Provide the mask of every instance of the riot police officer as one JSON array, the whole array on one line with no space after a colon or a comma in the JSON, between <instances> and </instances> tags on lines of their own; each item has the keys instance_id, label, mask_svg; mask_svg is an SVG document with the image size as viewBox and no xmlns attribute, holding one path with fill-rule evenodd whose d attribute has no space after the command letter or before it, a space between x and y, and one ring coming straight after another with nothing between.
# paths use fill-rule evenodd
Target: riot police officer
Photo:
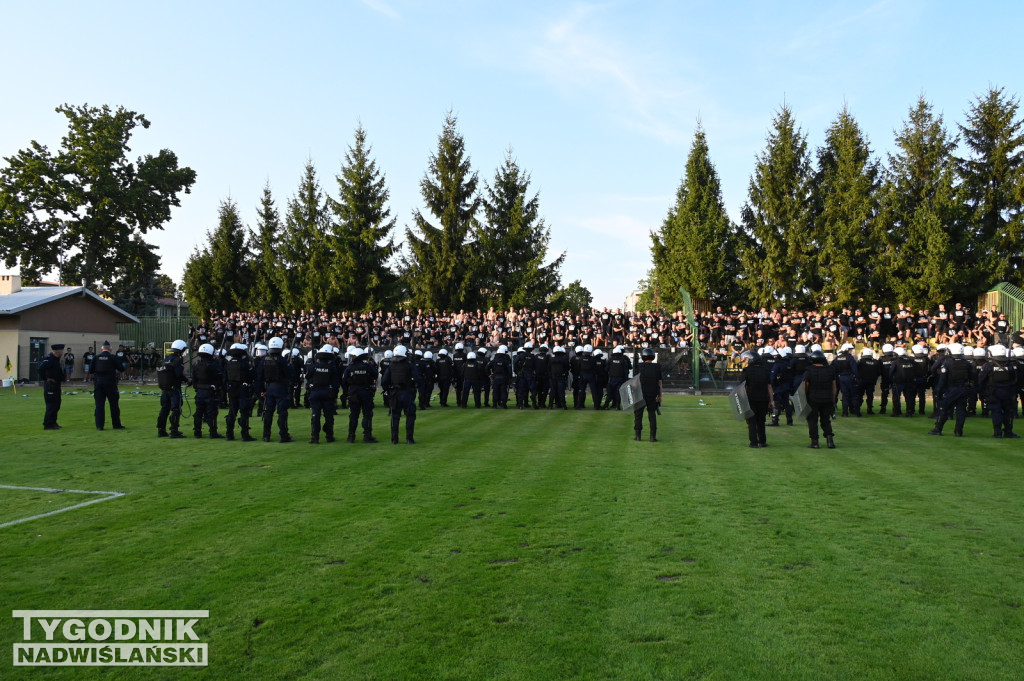
<instances>
[{"instance_id":1,"label":"riot police officer","mask_svg":"<svg viewBox=\"0 0 1024 681\"><path fill-rule=\"evenodd\" d=\"M463 380L464 378L463 369L466 359L466 353L463 342L455 343L452 356L453 374L453 385L456 396L456 406L461 407L465 406L462 401L463 389Z\"/></svg>"},{"instance_id":2,"label":"riot police officer","mask_svg":"<svg viewBox=\"0 0 1024 681\"><path fill-rule=\"evenodd\" d=\"M362 414L363 443L373 443L377 442L372 433L373 412L377 378L377 367L368 361L368 352L364 349L357 348L352 356L352 363L347 367L343 376L343 383L346 385L350 410L347 443L354 443L357 425Z\"/></svg>"},{"instance_id":3,"label":"riot police officer","mask_svg":"<svg viewBox=\"0 0 1024 681\"><path fill-rule=\"evenodd\" d=\"M439 398L439 403L441 407L448 407L448 397L454 374L453 360L446 349L443 348L438 351L438 355L435 362L436 378L438 386Z\"/></svg>"},{"instance_id":4,"label":"riot police officer","mask_svg":"<svg viewBox=\"0 0 1024 681\"><path fill-rule=\"evenodd\" d=\"M512 373L512 363L508 353L507 345L500 345L488 366L488 372L490 376L493 391L492 408L507 409L508 397L508 380Z\"/></svg>"},{"instance_id":5,"label":"riot police officer","mask_svg":"<svg viewBox=\"0 0 1024 681\"><path fill-rule=\"evenodd\" d=\"M647 412L650 431L650 442L657 442L657 412L662 400L662 374L660 365L653 362L656 353L650 348L644 348L641 354L642 362L637 368L640 379L641 392L645 401L645 408L637 408L634 412L634 422L635 440L639 442L642 438L643 422L643 412Z\"/></svg>"},{"instance_id":6,"label":"riot police officer","mask_svg":"<svg viewBox=\"0 0 1024 681\"><path fill-rule=\"evenodd\" d=\"M1016 402L1016 368L1009 360L1005 346L997 344L989 348L990 359L981 370L978 379L978 389L988 407L993 425L993 438L1020 438L1013 430Z\"/></svg>"},{"instance_id":7,"label":"riot police officer","mask_svg":"<svg viewBox=\"0 0 1024 681\"><path fill-rule=\"evenodd\" d=\"M169 437L175 439L183 438L184 434L180 430L180 423L182 400L181 385L187 382L184 371L183 353L187 346L186 342L180 339L174 341L171 345L170 352L162 360L156 371L158 385L161 390L160 404L161 408L157 419L158 437ZM169 434L166 429L169 416L171 429Z\"/></svg>"},{"instance_id":8,"label":"riot police officer","mask_svg":"<svg viewBox=\"0 0 1024 681\"><path fill-rule=\"evenodd\" d=\"M227 352L224 364L224 384L228 405L228 411L226 417L226 440L235 441L234 427L237 420L241 431L240 440L247 442L256 440L251 436L249 423L252 407L252 392L255 382L256 372L249 359L247 346L242 343L233 343Z\"/></svg>"},{"instance_id":9,"label":"riot police officer","mask_svg":"<svg viewBox=\"0 0 1024 681\"><path fill-rule=\"evenodd\" d=\"M767 447L766 436L766 419L768 411L774 408L774 397L771 376L772 371L764 358L748 351L742 354L747 363L742 372L742 379L745 383L746 393L750 406L754 413L751 417L746 419L748 430L749 448Z\"/></svg>"},{"instance_id":10,"label":"riot police officer","mask_svg":"<svg viewBox=\"0 0 1024 681\"><path fill-rule=\"evenodd\" d=\"M928 433L934 435L942 435L944 423L955 413L954 436L963 437L963 429L966 419L967 403L971 385L976 381L976 373L972 362L964 357L962 344L952 343L947 346L948 354L940 360L937 375L936 389L943 397L936 406L937 416L935 427Z\"/></svg>"},{"instance_id":11,"label":"riot police officer","mask_svg":"<svg viewBox=\"0 0 1024 681\"><path fill-rule=\"evenodd\" d=\"M539 408L544 408L548 406L548 402L550 390L550 365L551 357L547 343L542 343L538 348L537 354L534 357L534 370L535 396L536 402Z\"/></svg>"},{"instance_id":12,"label":"riot police officer","mask_svg":"<svg viewBox=\"0 0 1024 681\"><path fill-rule=\"evenodd\" d=\"M257 382L265 399L263 418L263 442L270 442L271 430L275 411L277 412L280 442L288 443L293 441L288 430L288 410L290 406L290 394L293 381L292 370L287 357L283 356L283 340L279 337L273 337L268 342L268 350L258 370Z\"/></svg>"},{"instance_id":13,"label":"riot police officer","mask_svg":"<svg viewBox=\"0 0 1024 681\"><path fill-rule=\"evenodd\" d=\"M321 430L321 415L323 419L323 430L326 442L334 442L335 389L339 386L340 380L333 350L330 344L325 344L316 354L313 361L306 366L307 393L311 411L311 429L310 444L319 444L319 437Z\"/></svg>"},{"instance_id":14,"label":"riot police officer","mask_svg":"<svg viewBox=\"0 0 1024 681\"><path fill-rule=\"evenodd\" d=\"M874 414L874 397L875 389L882 368L879 360L875 356L871 348L864 347L861 352L861 356L858 362L859 388L858 410L861 404L866 403L866 413L870 415Z\"/></svg>"},{"instance_id":15,"label":"riot police officer","mask_svg":"<svg viewBox=\"0 0 1024 681\"><path fill-rule=\"evenodd\" d=\"M795 361L788 346L780 348L775 362L770 371L770 379L772 387L773 406L771 426L779 426L782 413L786 415L787 425L792 426L794 410L790 400L792 392L795 373Z\"/></svg>"},{"instance_id":16,"label":"riot police officer","mask_svg":"<svg viewBox=\"0 0 1024 681\"><path fill-rule=\"evenodd\" d=\"M113 429L124 429L120 416L118 383L118 376L126 369L122 358L112 353L110 342L104 341L100 352L95 358L93 363L94 393L95 410L94 417L97 430L103 430L105 425L105 416L106 402L110 404L110 414Z\"/></svg>"},{"instance_id":17,"label":"riot police officer","mask_svg":"<svg viewBox=\"0 0 1024 681\"><path fill-rule=\"evenodd\" d=\"M391 402L391 428L392 444L399 444L398 434L401 416L405 415L406 443L415 445L414 432L414 427L416 416L415 393L416 381L418 377L416 369L408 360L406 346L398 345L394 351L393 360L385 371L382 377L382 383L388 386Z\"/></svg>"},{"instance_id":18,"label":"riot police officer","mask_svg":"<svg viewBox=\"0 0 1024 681\"><path fill-rule=\"evenodd\" d=\"M191 382L196 392L195 397L195 411L193 417L194 437L198 439L202 438L202 427L204 422L208 425L210 439L220 439L225 437L218 432L218 399L217 392L223 381L223 377L217 361L214 357L215 351L213 345L206 343L200 346L198 350L198 360L192 368Z\"/></svg>"},{"instance_id":19,"label":"riot police officer","mask_svg":"<svg viewBox=\"0 0 1024 681\"><path fill-rule=\"evenodd\" d=\"M895 355L891 369L891 381L893 400L893 408L891 416L896 418L904 414L901 408L901 399L906 401L907 417L913 416L915 403L914 382L917 369L913 359L907 355L904 347L897 347L894 351Z\"/></svg>"},{"instance_id":20,"label":"riot police officer","mask_svg":"<svg viewBox=\"0 0 1024 681\"><path fill-rule=\"evenodd\" d=\"M838 383L842 398L842 416L846 417L850 415L860 416L859 406L857 402L857 386L859 378L858 365L852 354L854 346L848 343L842 345L838 354L832 365L834 371L838 379Z\"/></svg>"},{"instance_id":21,"label":"riot police officer","mask_svg":"<svg viewBox=\"0 0 1024 681\"><path fill-rule=\"evenodd\" d=\"M555 344L550 364L551 386L551 399L554 408L568 409L566 402L566 392L570 367L570 363L564 348Z\"/></svg>"},{"instance_id":22,"label":"riot police officer","mask_svg":"<svg viewBox=\"0 0 1024 681\"><path fill-rule=\"evenodd\" d=\"M882 347L882 353L879 359L880 397L880 414L885 414L886 412L892 385L893 365L896 359L894 352L894 348L892 344L886 343Z\"/></svg>"},{"instance_id":23,"label":"riot police officer","mask_svg":"<svg viewBox=\"0 0 1024 681\"><path fill-rule=\"evenodd\" d=\"M469 395L472 393L474 400L474 406L479 409L481 406L481 391L483 387L483 380L485 372L485 367L482 361L478 359L476 352L469 352L463 365L463 392L461 398L461 404L462 408L467 408Z\"/></svg>"},{"instance_id":24,"label":"riot police officer","mask_svg":"<svg viewBox=\"0 0 1024 681\"><path fill-rule=\"evenodd\" d=\"M421 380L418 386L419 400L419 409L426 409L430 407L430 402L436 376L436 366L432 352L426 351L423 355L418 367Z\"/></svg>"},{"instance_id":25,"label":"riot police officer","mask_svg":"<svg viewBox=\"0 0 1024 681\"><path fill-rule=\"evenodd\" d=\"M57 422L62 399L61 385L65 377L65 373L62 366L61 357L65 348L65 344L52 344L50 353L38 364L38 372L39 378L43 385L45 409L43 424L44 430L57 430L61 428Z\"/></svg>"},{"instance_id":26,"label":"riot police officer","mask_svg":"<svg viewBox=\"0 0 1024 681\"><path fill-rule=\"evenodd\" d=\"M811 438L810 449L820 449L818 442L818 424L821 423L821 430L829 449L835 449L836 445L832 430L832 415L836 407L836 395L839 391L834 370L829 365L822 350L813 350L810 357L811 363L804 375L804 387L807 393L807 402L811 409L807 417L807 431Z\"/></svg>"},{"instance_id":27,"label":"riot police officer","mask_svg":"<svg viewBox=\"0 0 1024 681\"><path fill-rule=\"evenodd\" d=\"M631 369L631 363L627 357L623 355L622 346L616 346L612 350L607 366L608 384L608 390L604 408L621 409L621 398L618 391L624 382L630 377Z\"/></svg>"}]
</instances>

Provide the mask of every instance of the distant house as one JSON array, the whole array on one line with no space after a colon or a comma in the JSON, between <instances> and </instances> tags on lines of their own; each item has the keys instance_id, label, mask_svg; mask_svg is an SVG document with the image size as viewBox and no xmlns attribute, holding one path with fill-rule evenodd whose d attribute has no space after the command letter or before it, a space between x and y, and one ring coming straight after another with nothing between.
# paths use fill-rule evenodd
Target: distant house
<instances>
[{"instance_id":1,"label":"distant house","mask_svg":"<svg viewBox=\"0 0 1024 681\"><path fill-rule=\"evenodd\" d=\"M71 348L76 360L72 378L83 378L83 356L90 346L98 350L103 341L109 341L115 349L120 342L116 325L125 322L140 322L137 318L112 304L87 288L79 286L50 286L22 287L20 275L0 275L0 372L3 378L37 380L37 366L49 352L51 344L62 343Z\"/></svg>"}]
</instances>

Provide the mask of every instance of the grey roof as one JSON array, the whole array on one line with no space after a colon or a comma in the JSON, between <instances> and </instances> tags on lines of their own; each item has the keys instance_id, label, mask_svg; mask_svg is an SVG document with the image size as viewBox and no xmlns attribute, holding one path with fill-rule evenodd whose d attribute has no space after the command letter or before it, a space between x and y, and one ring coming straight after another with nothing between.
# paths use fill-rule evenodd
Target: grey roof
<instances>
[{"instance_id":1,"label":"grey roof","mask_svg":"<svg viewBox=\"0 0 1024 681\"><path fill-rule=\"evenodd\" d=\"M87 296L104 305L131 322L139 323L139 319L99 296L90 290L80 286L43 286L41 287L25 287L16 293L0 295L0 315L10 315L67 297L75 295L82 295Z\"/></svg>"}]
</instances>

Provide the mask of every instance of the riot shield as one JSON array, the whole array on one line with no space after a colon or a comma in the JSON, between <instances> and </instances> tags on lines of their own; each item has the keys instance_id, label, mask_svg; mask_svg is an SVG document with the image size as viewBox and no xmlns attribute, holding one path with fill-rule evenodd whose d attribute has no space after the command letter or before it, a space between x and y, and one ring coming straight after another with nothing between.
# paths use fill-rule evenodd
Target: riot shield
<instances>
[{"instance_id":1,"label":"riot shield","mask_svg":"<svg viewBox=\"0 0 1024 681\"><path fill-rule=\"evenodd\" d=\"M619 389L621 408L622 411L632 412L644 408L645 404L640 385L640 376L638 374L621 385Z\"/></svg>"},{"instance_id":2,"label":"riot shield","mask_svg":"<svg viewBox=\"0 0 1024 681\"><path fill-rule=\"evenodd\" d=\"M745 387L745 382L742 382L729 393L729 401L735 420L743 421L754 416L754 412L750 406Z\"/></svg>"},{"instance_id":3,"label":"riot shield","mask_svg":"<svg viewBox=\"0 0 1024 681\"><path fill-rule=\"evenodd\" d=\"M810 411L810 406L807 399L806 390L806 384L801 382L796 392L790 397L793 405L795 418L802 419L806 419Z\"/></svg>"}]
</instances>

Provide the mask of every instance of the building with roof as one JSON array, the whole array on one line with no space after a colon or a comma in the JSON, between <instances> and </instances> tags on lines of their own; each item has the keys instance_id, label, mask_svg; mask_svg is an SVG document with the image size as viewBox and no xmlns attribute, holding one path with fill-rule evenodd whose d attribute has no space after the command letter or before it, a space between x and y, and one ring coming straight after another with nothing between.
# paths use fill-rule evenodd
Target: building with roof
<instances>
[{"instance_id":1,"label":"building with roof","mask_svg":"<svg viewBox=\"0 0 1024 681\"><path fill-rule=\"evenodd\" d=\"M126 322L139 323L138 319L83 286L46 286L22 287L20 275L0 275L0 370L3 378L12 377L16 380L37 380L37 366L50 351L51 344L62 343L69 347L76 357L72 378L83 378L83 356L90 346L98 350L104 341L108 341L116 348L120 341L116 324Z\"/></svg>"}]
</instances>

